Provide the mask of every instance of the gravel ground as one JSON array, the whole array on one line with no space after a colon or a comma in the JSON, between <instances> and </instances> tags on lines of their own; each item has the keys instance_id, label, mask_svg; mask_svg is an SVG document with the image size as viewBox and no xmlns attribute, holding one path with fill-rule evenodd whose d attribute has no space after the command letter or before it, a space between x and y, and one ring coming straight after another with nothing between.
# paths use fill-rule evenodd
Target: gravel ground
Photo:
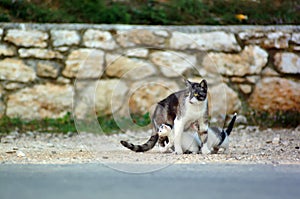
<instances>
[{"instance_id":1,"label":"gravel ground","mask_svg":"<svg viewBox=\"0 0 300 199\"><path fill-rule=\"evenodd\" d=\"M230 136L230 154L224 154L220 153L211 155L193 154L176 155L172 153L160 153L157 146L149 152L141 153L135 153L125 148L119 144L119 140L128 140L134 143L142 143L147 140L151 133L150 131L146 132L128 132L124 134L104 135L96 135L88 133L72 134L70 133L66 135L60 134L29 132L20 134L14 131L8 135L1 138L0 147L0 164L61 164L84 163L126 163L148 164L199 163L203 164L210 163L217 163L262 164L300 164L300 126L294 129L268 129L262 130L257 127L249 127L245 128L240 126L235 128Z\"/></svg>"}]
</instances>

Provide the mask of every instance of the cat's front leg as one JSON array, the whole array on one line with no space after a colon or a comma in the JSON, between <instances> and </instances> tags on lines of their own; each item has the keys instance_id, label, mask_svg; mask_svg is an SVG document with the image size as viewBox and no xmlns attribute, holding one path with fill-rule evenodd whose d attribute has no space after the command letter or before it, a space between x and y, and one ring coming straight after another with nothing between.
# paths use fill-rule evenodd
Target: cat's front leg
<instances>
[{"instance_id":1,"label":"cat's front leg","mask_svg":"<svg viewBox=\"0 0 300 199\"><path fill-rule=\"evenodd\" d=\"M182 146L181 145L182 141L181 137L182 139L182 134L184 129L184 125L182 121L177 119L177 117L174 122L174 130L173 128L174 134L174 143L175 153L178 154L183 154Z\"/></svg>"}]
</instances>

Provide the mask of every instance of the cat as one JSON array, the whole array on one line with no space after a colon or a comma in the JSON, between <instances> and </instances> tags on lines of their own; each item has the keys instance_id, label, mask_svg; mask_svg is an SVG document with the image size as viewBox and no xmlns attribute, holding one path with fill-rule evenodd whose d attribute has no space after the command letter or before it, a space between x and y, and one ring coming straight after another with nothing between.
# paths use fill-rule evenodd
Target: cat
<instances>
[{"instance_id":1,"label":"cat","mask_svg":"<svg viewBox=\"0 0 300 199\"><path fill-rule=\"evenodd\" d=\"M198 134L200 138L200 136L207 133L208 127L208 107L207 92L208 88L207 83L204 78L200 83L192 82L186 80L186 88L177 92L171 94L166 98L157 103L157 105L151 119L153 127L151 136L147 142L141 145L135 145L126 141L120 141L123 146L133 151L138 152L144 152L149 150L153 148L159 139L159 145L163 147L166 145L163 143L169 139L165 136L159 137L158 133L159 127L163 124L169 124L173 126L174 136L174 141L175 153L182 154L183 152L181 145L181 135L185 128L190 126L192 122L197 122L199 126Z\"/></svg>"},{"instance_id":2,"label":"cat","mask_svg":"<svg viewBox=\"0 0 300 199\"><path fill-rule=\"evenodd\" d=\"M182 134L182 141L181 145L184 153L191 153L195 154L199 152L200 152L201 146L201 142L198 136L197 132L188 132L184 131L186 132ZM168 124L162 124L159 128L158 132L159 136L167 136L169 141L165 147L161 147L160 150L162 152L167 152L174 148L174 135L172 131L172 126Z\"/></svg>"},{"instance_id":3,"label":"cat","mask_svg":"<svg viewBox=\"0 0 300 199\"><path fill-rule=\"evenodd\" d=\"M223 148L224 149L224 153L228 153L229 143L229 136L233 128L236 118L237 114L235 113L228 126L226 130L216 127L209 127L208 130L207 137L204 141L203 147L201 149L202 154L218 153L219 149Z\"/></svg>"}]
</instances>

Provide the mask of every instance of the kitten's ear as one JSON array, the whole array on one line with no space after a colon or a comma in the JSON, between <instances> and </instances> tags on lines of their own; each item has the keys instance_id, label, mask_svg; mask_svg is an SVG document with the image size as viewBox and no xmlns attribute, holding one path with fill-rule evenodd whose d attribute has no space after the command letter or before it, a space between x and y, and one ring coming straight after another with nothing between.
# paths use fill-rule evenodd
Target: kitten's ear
<instances>
[{"instance_id":1,"label":"kitten's ear","mask_svg":"<svg viewBox=\"0 0 300 199\"><path fill-rule=\"evenodd\" d=\"M200 86L207 89L207 82L204 78L200 83Z\"/></svg>"},{"instance_id":2,"label":"kitten's ear","mask_svg":"<svg viewBox=\"0 0 300 199\"><path fill-rule=\"evenodd\" d=\"M190 88L192 84L188 79L185 79L185 83L187 88Z\"/></svg>"}]
</instances>

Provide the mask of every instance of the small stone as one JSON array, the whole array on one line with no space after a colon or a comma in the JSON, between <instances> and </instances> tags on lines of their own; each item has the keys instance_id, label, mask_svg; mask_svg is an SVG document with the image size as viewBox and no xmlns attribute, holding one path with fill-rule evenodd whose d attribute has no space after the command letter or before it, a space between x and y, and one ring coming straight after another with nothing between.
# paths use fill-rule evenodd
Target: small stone
<instances>
[{"instance_id":1,"label":"small stone","mask_svg":"<svg viewBox=\"0 0 300 199\"><path fill-rule=\"evenodd\" d=\"M125 56L131 57L146 58L148 56L149 50L145 48L136 48L132 49L128 49L125 54L127 55Z\"/></svg>"},{"instance_id":2,"label":"small stone","mask_svg":"<svg viewBox=\"0 0 300 199\"><path fill-rule=\"evenodd\" d=\"M18 46L31 47L39 47L43 48L47 46L47 40L49 37L47 33L41 31L35 30L25 30L13 29L9 29L7 32L6 37L5 35L4 40L12 43Z\"/></svg>"},{"instance_id":3,"label":"small stone","mask_svg":"<svg viewBox=\"0 0 300 199\"><path fill-rule=\"evenodd\" d=\"M25 49L27 48L20 48L18 51L19 54L21 58L27 58L31 57L45 59L62 59L63 57L64 56L60 53L59 52L47 49L35 48Z\"/></svg>"},{"instance_id":4,"label":"small stone","mask_svg":"<svg viewBox=\"0 0 300 199\"><path fill-rule=\"evenodd\" d=\"M280 135L279 134L275 136L272 141L273 144L279 144L280 142Z\"/></svg>"},{"instance_id":5,"label":"small stone","mask_svg":"<svg viewBox=\"0 0 300 199\"><path fill-rule=\"evenodd\" d=\"M17 151L16 152L17 157L25 157L26 156L25 153L19 150Z\"/></svg>"},{"instance_id":6,"label":"small stone","mask_svg":"<svg viewBox=\"0 0 300 199\"><path fill-rule=\"evenodd\" d=\"M109 157L105 156L101 157L104 159L109 159Z\"/></svg>"},{"instance_id":7,"label":"small stone","mask_svg":"<svg viewBox=\"0 0 300 199\"><path fill-rule=\"evenodd\" d=\"M262 72L261 71L262 76L279 76L279 73L274 70L274 69L267 67L265 68L264 68Z\"/></svg>"},{"instance_id":8,"label":"small stone","mask_svg":"<svg viewBox=\"0 0 300 199\"><path fill-rule=\"evenodd\" d=\"M22 60L9 58L5 58L7 59L0 60L0 79L4 80L8 80L22 82L26 82L33 81L36 77L34 70L25 64L24 64Z\"/></svg>"},{"instance_id":9,"label":"small stone","mask_svg":"<svg viewBox=\"0 0 300 199\"><path fill-rule=\"evenodd\" d=\"M132 29L134 30L125 31L123 30L117 31L116 39L120 46L125 47L142 46L159 47L163 47L165 44L165 38L157 35L152 32L154 31L143 29Z\"/></svg>"},{"instance_id":10,"label":"small stone","mask_svg":"<svg viewBox=\"0 0 300 199\"><path fill-rule=\"evenodd\" d=\"M12 82L8 82L4 84L4 88L7 90L14 90L22 88L26 87L25 86L25 84Z\"/></svg>"},{"instance_id":11,"label":"small stone","mask_svg":"<svg viewBox=\"0 0 300 199\"><path fill-rule=\"evenodd\" d=\"M84 44L86 47L95 48L101 48L107 50L112 50L116 48L117 46L117 45L112 36L110 32L98 30L89 29L84 33L83 40Z\"/></svg>"},{"instance_id":12,"label":"small stone","mask_svg":"<svg viewBox=\"0 0 300 199\"><path fill-rule=\"evenodd\" d=\"M51 151L52 154L57 154L57 152L55 151Z\"/></svg>"},{"instance_id":13,"label":"small stone","mask_svg":"<svg viewBox=\"0 0 300 199\"><path fill-rule=\"evenodd\" d=\"M284 53L276 53L274 57L274 62L276 69L282 73L291 74L300 74L300 58L297 54L286 52Z\"/></svg>"},{"instance_id":14,"label":"small stone","mask_svg":"<svg viewBox=\"0 0 300 199\"><path fill-rule=\"evenodd\" d=\"M59 68L58 63L46 61L40 61L39 63L38 61L37 68L37 75L41 77L47 77L56 78L58 75L60 66Z\"/></svg>"},{"instance_id":15,"label":"small stone","mask_svg":"<svg viewBox=\"0 0 300 199\"><path fill-rule=\"evenodd\" d=\"M162 30L158 30L154 31L154 34L162 37L166 37L165 38L169 36L169 35L168 31Z\"/></svg>"},{"instance_id":16,"label":"small stone","mask_svg":"<svg viewBox=\"0 0 300 199\"><path fill-rule=\"evenodd\" d=\"M250 94L252 90L252 87L250 85L246 84L240 84L239 87L241 91L245 94Z\"/></svg>"},{"instance_id":17,"label":"small stone","mask_svg":"<svg viewBox=\"0 0 300 199\"><path fill-rule=\"evenodd\" d=\"M13 150L18 150L18 147L13 147Z\"/></svg>"},{"instance_id":18,"label":"small stone","mask_svg":"<svg viewBox=\"0 0 300 199\"><path fill-rule=\"evenodd\" d=\"M52 143L47 143L47 147L54 147L54 144Z\"/></svg>"},{"instance_id":19,"label":"small stone","mask_svg":"<svg viewBox=\"0 0 300 199\"><path fill-rule=\"evenodd\" d=\"M58 83L64 84L68 84L72 81L70 79L60 76L59 76L56 81Z\"/></svg>"},{"instance_id":20,"label":"small stone","mask_svg":"<svg viewBox=\"0 0 300 199\"><path fill-rule=\"evenodd\" d=\"M68 45L66 46L73 45L78 45L80 41L80 37L77 31L69 30L52 30L50 31L51 35L51 38L53 42L53 46L61 46Z\"/></svg>"},{"instance_id":21,"label":"small stone","mask_svg":"<svg viewBox=\"0 0 300 199\"><path fill-rule=\"evenodd\" d=\"M297 44L300 44L300 33L293 33L292 36L291 41L292 41Z\"/></svg>"},{"instance_id":22,"label":"small stone","mask_svg":"<svg viewBox=\"0 0 300 199\"><path fill-rule=\"evenodd\" d=\"M0 57L1 55L6 56L11 56L15 55L16 50L13 46L9 46L5 44L0 44Z\"/></svg>"}]
</instances>

